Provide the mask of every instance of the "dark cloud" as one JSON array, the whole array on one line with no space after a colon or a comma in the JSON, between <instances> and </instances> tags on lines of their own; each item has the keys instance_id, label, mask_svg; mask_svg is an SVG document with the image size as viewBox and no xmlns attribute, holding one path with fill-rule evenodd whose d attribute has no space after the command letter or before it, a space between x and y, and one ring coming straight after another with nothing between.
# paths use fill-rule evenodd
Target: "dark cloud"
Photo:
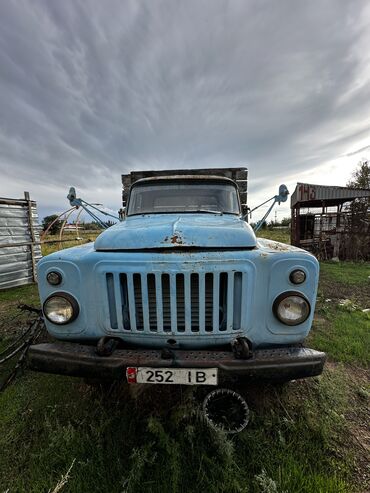
<instances>
[{"instance_id":1,"label":"dark cloud","mask_svg":"<svg viewBox=\"0 0 370 493\"><path fill-rule=\"evenodd\" d=\"M67 188L72 183L90 199L95 198L111 206L120 205L120 173L140 168L197 167L247 164L250 170L251 189L256 195L266 193L280 181L298 179L301 173L348 153L355 146L366 151L370 125L370 66L368 54L370 12L365 1L294 2L290 1L157 1L45 1L0 2L0 163L4 186L0 195L19 195L22 189L29 188L42 207L62 208Z\"/></svg>"}]
</instances>

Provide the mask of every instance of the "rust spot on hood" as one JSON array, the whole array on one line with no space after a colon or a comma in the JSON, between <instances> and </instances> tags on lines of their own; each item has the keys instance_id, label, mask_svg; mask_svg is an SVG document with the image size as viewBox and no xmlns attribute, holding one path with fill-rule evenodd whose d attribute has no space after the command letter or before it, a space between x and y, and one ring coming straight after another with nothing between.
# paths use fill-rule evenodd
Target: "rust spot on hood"
<instances>
[{"instance_id":1,"label":"rust spot on hood","mask_svg":"<svg viewBox=\"0 0 370 493\"><path fill-rule=\"evenodd\" d=\"M171 235L170 241L172 244L176 244L179 245L183 244L183 242L180 236L176 234L175 233L172 237Z\"/></svg>"}]
</instances>

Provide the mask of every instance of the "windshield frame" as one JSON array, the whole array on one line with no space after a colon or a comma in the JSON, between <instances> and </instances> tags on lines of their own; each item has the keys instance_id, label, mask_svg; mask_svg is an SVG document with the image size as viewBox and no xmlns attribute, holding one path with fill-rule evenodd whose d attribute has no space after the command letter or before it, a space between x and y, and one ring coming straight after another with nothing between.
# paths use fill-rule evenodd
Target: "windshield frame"
<instances>
[{"instance_id":1,"label":"windshield frame","mask_svg":"<svg viewBox=\"0 0 370 493\"><path fill-rule=\"evenodd\" d=\"M162 177L154 180L148 179L139 180L130 186L130 192L128 198L127 205L125 209L125 216L128 217L149 215L156 214L213 214L222 215L226 214L240 217L242 215L238 185L231 179L219 177L215 178L201 178L197 177L191 178L162 178ZM188 183L190 184L195 183L199 183L211 185L214 184L225 184L231 185L235 188L238 206L238 212L210 211L184 211L162 211L154 212L156 211L146 212L128 213L130 206L132 190L136 187L144 186L148 184L170 184L175 182L183 184Z\"/></svg>"}]
</instances>

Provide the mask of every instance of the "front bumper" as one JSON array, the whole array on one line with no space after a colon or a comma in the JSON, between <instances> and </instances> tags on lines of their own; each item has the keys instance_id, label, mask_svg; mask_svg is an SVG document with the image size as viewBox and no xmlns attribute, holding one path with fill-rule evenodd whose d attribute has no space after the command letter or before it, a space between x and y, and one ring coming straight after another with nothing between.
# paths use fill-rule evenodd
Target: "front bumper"
<instances>
[{"instance_id":1,"label":"front bumper","mask_svg":"<svg viewBox=\"0 0 370 493\"><path fill-rule=\"evenodd\" d=\"M326 357L325 353L307 348L295 347L255 350L249 359L236 359L232 351L208 350L171 350L170 358L163 359L162 350L128 349L119 349L109 356L98 356L95 351L95 347L73 343L57 343L38 344L31 346L28 353L28 365L31 370L75 376L105 379L120 379L125 378L125 371L127 367L143 366L160 368L164 367L197 368L217 367L221 378L230 375L235 375L247 378L258 378L272 380L288 380L309 377L318 375L322 372Z\"/></svg>"}]
</instances>

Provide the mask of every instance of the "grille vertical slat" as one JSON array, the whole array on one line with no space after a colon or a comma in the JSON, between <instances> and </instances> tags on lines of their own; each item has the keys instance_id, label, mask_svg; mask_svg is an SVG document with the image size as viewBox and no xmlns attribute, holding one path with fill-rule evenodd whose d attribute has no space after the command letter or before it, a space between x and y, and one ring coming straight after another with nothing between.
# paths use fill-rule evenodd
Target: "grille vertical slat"
<instances>
[{"instance_id":1,"label":"grille vertical slat","mask_svg":"<svg viewBox=\"0 0 370 493\"><path fill-rule=\"evenodd\" d=\"M191 331L191 283L190 274L188 271L184 276L184 288L185 294L184 292L185 314L185 331L188 333L192 332Z\"/></svg>"},{"instance_id":2,"label":"grille vertical slat","mask_svg":"<svg viewBox=\"0 0 370 493\"><path fill-rule=\"evenodd\" d=\"M218 272L213 273L213 312L212 316L213 322L213 331L216 332L219 330L220 323L219 318L219 300L220 276Z\"/></svg>"},{"instance_id":3,"label":"grille vertical slat","mask_svg":"<svg viewBox=\"0 0 370 493\"><path fill-rule=\"evenodd\" d=\"M199 282L199 332L203 334L205 333L205 274L200 272L198 276Z\"/></svg>"},{"instance_id":4,"label":"grille vertical slat","mask_svg":"<svg viewBox=\"0 0 370 493\"><path fill-rule=\"evenodd\" d=\"M240 297L241 299L241 320L240 325L241 327L245 327L247 323L247 315L245 307L245 303L247 299L247 284L248 278L247 274L243 272L242 275L242 288Z\"/></svg>"},{"instance_id":5,"label":"grille vertical slat","mask_svg":"<svg viewBox=\"0 0 370 493\"><path fill-rule=\"evenodd\" d=\"M169 277L170 277L170 312L171 326L171 330L177 330L177 309L176 288L176 274L171 273Z\"/></svg>"},{"instance_id":6,"label":"grille vertical slat","mask_svg":"<svg viewBox=\"0 0 370 493\"><path fill-rule=\"evenodd\" d=\"M156 311L157 331L163 333L163 310L162 289L162 277L160 273L156 273L155 275L155 279L156 301Z\"/></svg>"},{"instance_id":7,"label":"grille vertical slat","mask_svg":"<svg viewBox=\"0 0 370 493\"><path fill-rule=\"evenodd\" d=\"M117 313L117 306L121 306L116 304L115 292L114 283L114 277L112 273L107 273L106 276L107 292L108 300L108 304L110 319L111 328L114 330L118 330Z\"/></svg>"},{"instance_id":8,"label":"grille vertical slat","mask_svg":"<svg viewBox=\"0 0 370 493\"><path fill-rule=\"evenodd\" d=\"M134 291L133 274L128 272L127 277L128 296L129 308L130 324L131 330L135 331L137 330L136 319L136 308Z\"/></svg>"},{"instance_id":9,"label":"grille vertical slat","mask_svg":"<svg viewBox=\"0 0 370 493\"><path fill-rule=\"evenodd\" d=\"M241 327L241 311L242 297L233 295L233 312L234 316L233 321L233 329L235 330ZM233 293L242 293L242 272L234 272L234 289Z\"/></svg>"},{"instance_id":10,"label":"grille vertical slat","mask_svg":"<svg viewBox=\"0 0 370 493\"><path fill-rule=\"evenodd\" d=\"M191 289L190 287L191 305L191 332L199 332L199 283L198 274L192 272L190 279Z\"/></svg>"}]
</instances>

